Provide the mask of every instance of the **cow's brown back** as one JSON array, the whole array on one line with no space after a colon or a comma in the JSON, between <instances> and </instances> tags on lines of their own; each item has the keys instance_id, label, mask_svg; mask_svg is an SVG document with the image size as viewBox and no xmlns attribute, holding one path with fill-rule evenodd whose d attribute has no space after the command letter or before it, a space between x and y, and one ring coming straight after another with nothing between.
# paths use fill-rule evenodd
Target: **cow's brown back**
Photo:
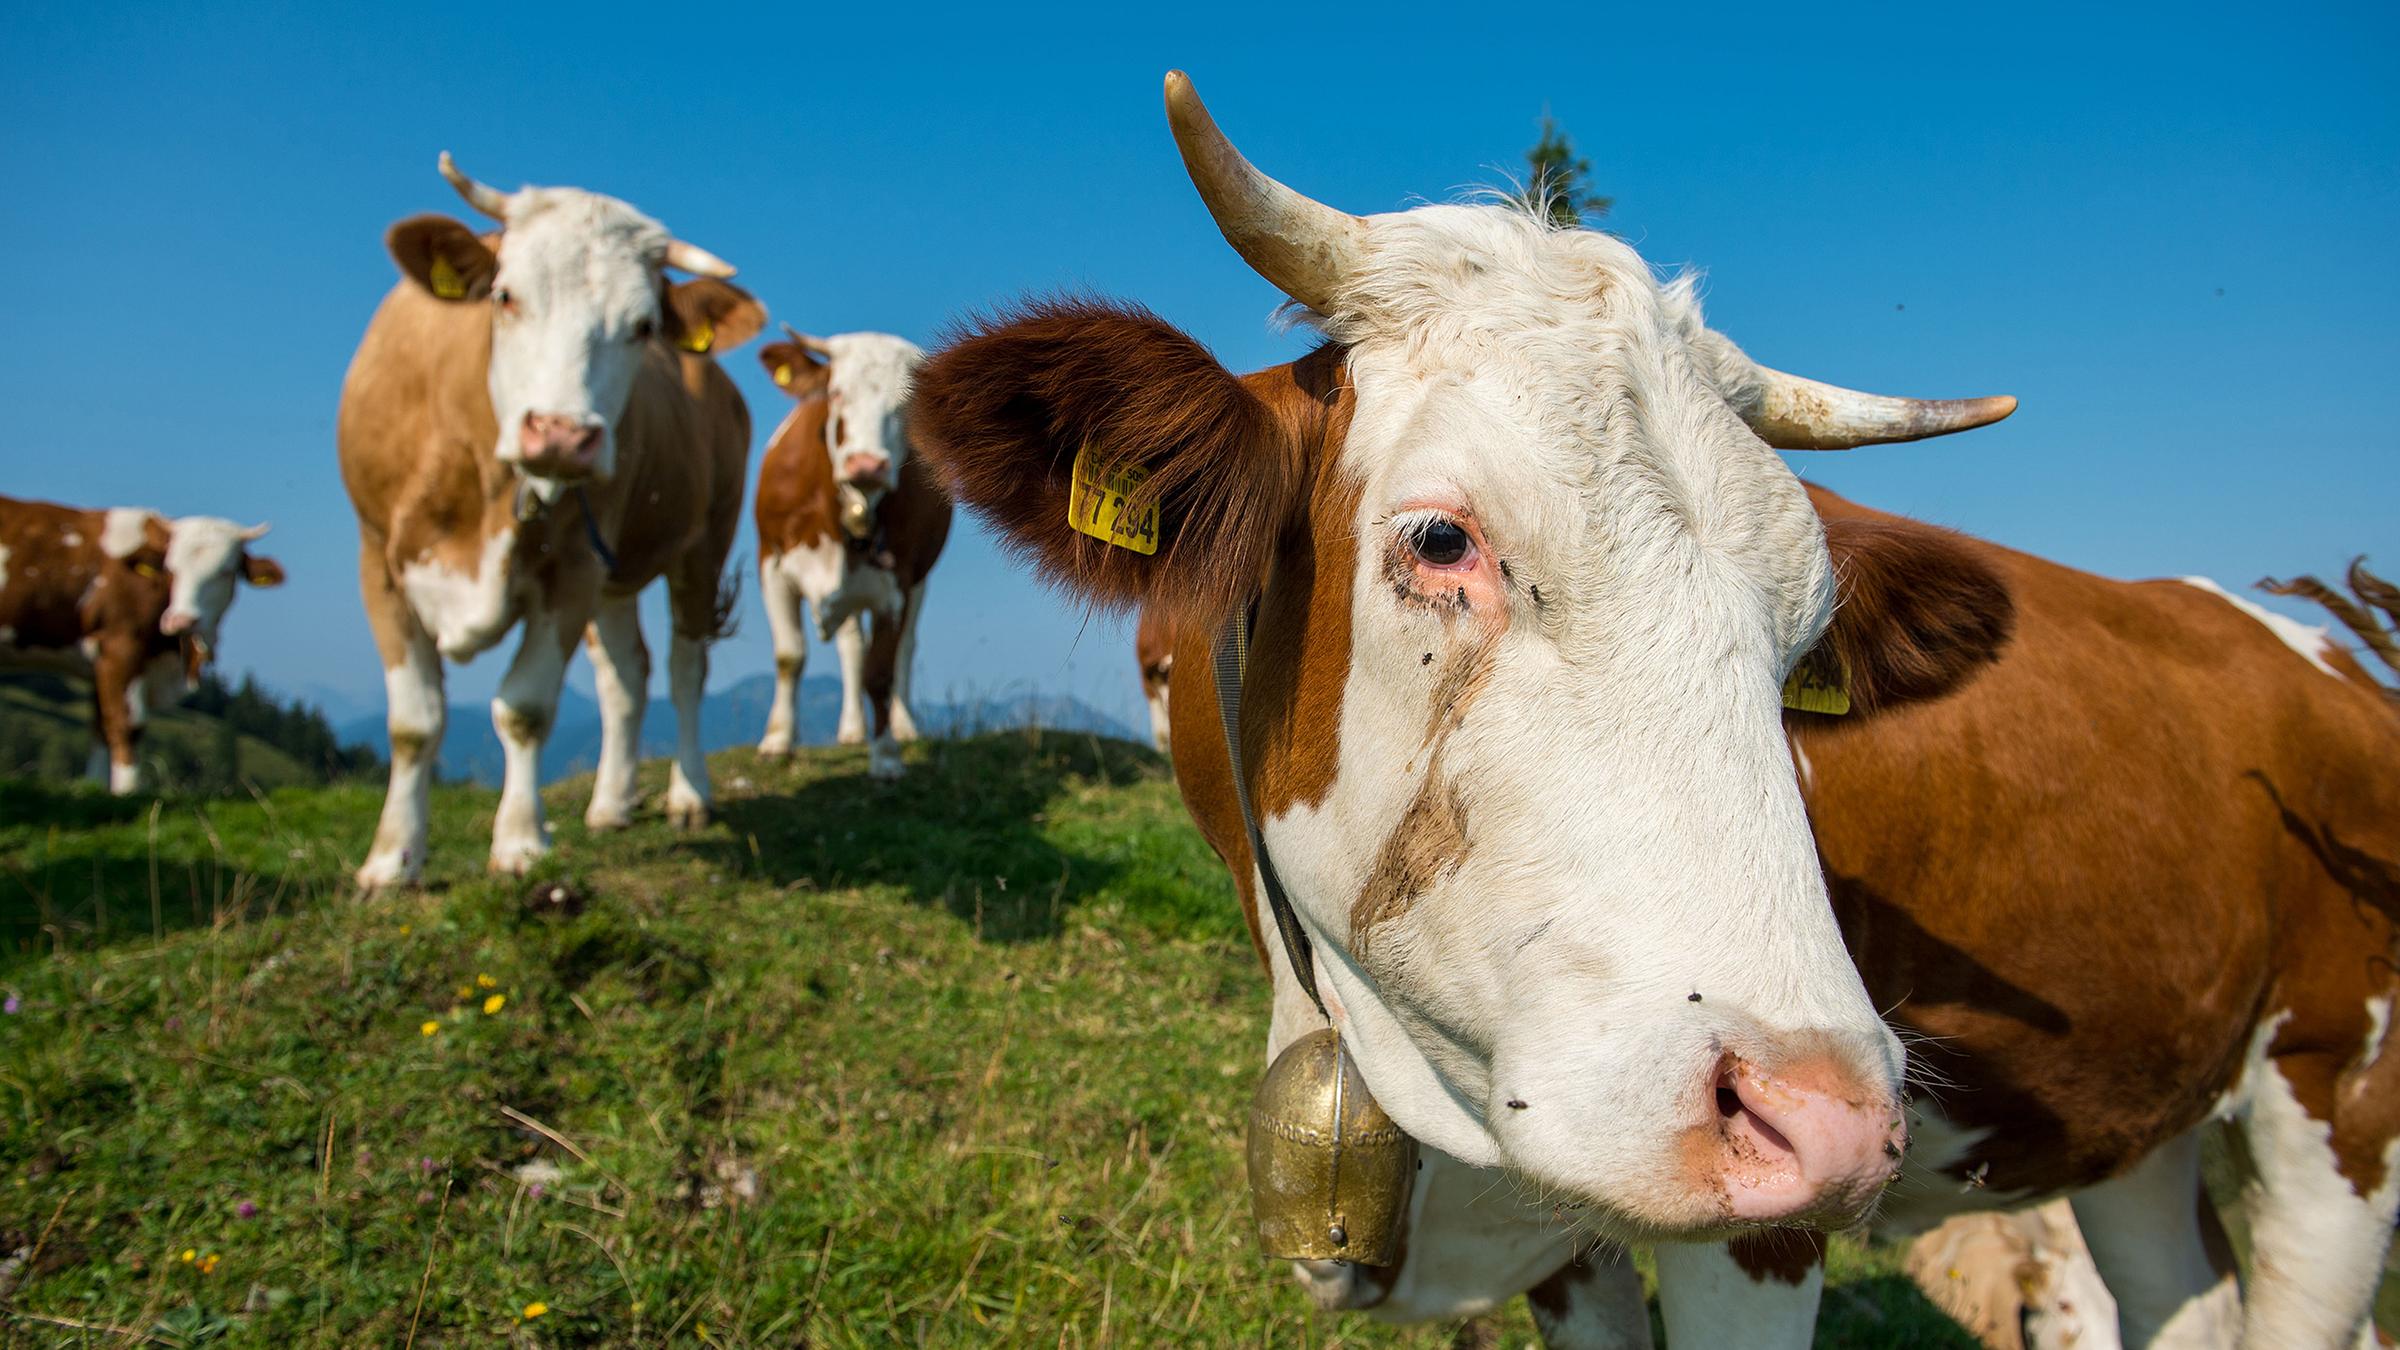
<instances>
[{"instance_id":1,"label":"cow's brown back","mask_svg":"<svg viewBox=\"0 0 2400 1350\"><path fill-rule=\"evenodd\" d=\"M2237 1076L2253 1027L2267 1014L2292 1011L2276 1050L2319 1045L2348 1057L2367 1042L2369 995L2390 993L2400 831L2400 723L2361 668L2336 652L2330 677L2222 597L2183 582L2113 582L1989 544L1956 540L2001 577L2014 604L2014 632L1994 661L1945 695L1853 719L1794 716L1794 742L1834 903L1869 990L1898 1023L1931 1039L1917 1046L1942 1113L1960 1126L1993 1131L1955 1166L2000 1193L2047 1192L2096 1181L2198 1122ZM1899 520L1813 490L1827 522Z\"/></svg>"}]
</instances>

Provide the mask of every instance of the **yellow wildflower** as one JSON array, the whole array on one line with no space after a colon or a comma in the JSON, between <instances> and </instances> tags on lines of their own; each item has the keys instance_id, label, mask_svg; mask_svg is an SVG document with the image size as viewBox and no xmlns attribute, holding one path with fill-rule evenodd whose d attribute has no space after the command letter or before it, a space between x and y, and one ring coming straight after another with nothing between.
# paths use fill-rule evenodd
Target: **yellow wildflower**
<instances>
[{"instance_id":1,"label":"yellow wildflower","mask_svg":"<svg viewBox=\"0 0 2400 1350\"><path fill-rule=\"evenodd\" d=\"M522 1312L523 1319L529 1321L545 1315L549 1310L548 1304L539 1300L527 1303Z\"/></svg>"},{"instance_id":2,"label":"yellow wildflower","mask_svg":"<svg viewBox=\"0 0 2400 1350\"><path fill-rule=\"evenodd\" d=\"M212 1275L220 1263L221 1258L216 1253L210 1253L204 1257L197 1263L197 1267L203 1275Z\"/></svg>"},{"instance_id":3,"label":"yellow wildflower","mask_svg":"<svg viewBox=\"0 0 2400 1350\"><path fill-rule=\"evenodd\" d=\"M462 985L457 987L455 995L459 1000L464 1000L472 996L472 987L468 985Z\"/></svg>"},{"instance_id":4,"label":"yellow wildflower","mask_svg":"<svg viewBox=\"0 0 2400 1350\"><path fill-rule=\"evenodd\" d=\"M181 1254L180 1258L184 1263L189 1263L195 1260L197 1253L195 1249L187 1248Z\"/></svg>"},{"instance_id":5,"label":"yellow wildflower","mask_svg":"<svg viewBox=\"0 0 2400 1350\"><path fill-rule=\"evenodd\" d=\"M431 1037L437 1034L441 1028L437 1020L425 1020L420 1027L421 1036Z\"/></svg>"},{"instance_id":6,"label":"yellow wildflower","mask_svg":"<svg viewBox=\"0 0 2400 1350\"><path fill-rule=\"evenodd\" d=\"M506 995L495 993L485 999L482 1006L484 1013L488 1015L498 1013L506 1003Z\"/></svg>"},{"instance_id":7,"label":"yellow wildflower","mask_svg":"<svg viewBox=\"0 0 2400 1350\"><path fill-rule=\"evenodd\" d=\"M497 980L488 974L479 973L475 978L477 986L487 989L496 988Z\"/></svg>"},{"instance_id":8,"label":"yellow wildflower","mask_svg":"<svg viewBox=\"0 0 2400 1350\"><path fill-rule=\"evenodd\" d=\"M401 924L398 930L400 936L405 937L409 936L412 931L412 926L408 924Z\"/></svg>"}]
</instances>

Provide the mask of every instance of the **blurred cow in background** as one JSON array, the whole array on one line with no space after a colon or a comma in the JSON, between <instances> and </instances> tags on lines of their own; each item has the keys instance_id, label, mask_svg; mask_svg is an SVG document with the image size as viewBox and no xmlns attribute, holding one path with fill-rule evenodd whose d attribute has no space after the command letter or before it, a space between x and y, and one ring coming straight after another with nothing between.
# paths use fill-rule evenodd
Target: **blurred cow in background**
<instances>
[{"instance_id":1,"label":"blurred cow in background","mask_svg":"<svg viewBox=\"0 0 2400 1350\"><path fill-rule=\"evenodd\" d=\"M129 794L140 785L139 744L150 706L172 704L190 690L213 655L238 582L271 588L285 579L280 564L247 548L268 531L212 517L167 518L142 508L85 509L0 497L0 667L50 670L90 679L94 691L95 774L103 757L112 793Z\"/></svg>"},{"instance_id":2,"label":"blurred cow in background","mask_svg":"<svg viewBox=\"0 0 2400 1350\"><path fill-rule=\"evenodd\" d=\"M1141 612L1135 635L1136 654L1142 686L1148 708L1154 747L1162 754L1170 753L1169 685L1174 662L1175 630L1171 617L1158 607L1148 607Z\"/></svg>"},{"instance_id":3,"label":"blurred cow in background","mask_svg":"<svg viewBox=\"0 0 2400 1350\"><path fill-rule=\"evenodd\" d=\"M895 336L864 331L818 339L787 328L787 340L762 348L761 360L776 383L797 400L765 450L754 510L759 534L761 591L775 641L776 689L759 753L774 757L789 753L797 736L797 692L807 656L802 601L814 611L819 637L835 644L843 690L836 742L853 745L867 739L866 707L873 712L871 775L897 778L903 769L897 745L919 735L909 707L917 626L924 606L926 579L947 540L953 508L924 464L908 451L912 376L923 355L915 345ZM871 643L862 626L867 613L874 614Z\"/></svg>"},{"instance_id":4,"label":"blurred cow in background","mask_svg":"<svg viewBox=\"0 0 2400 1350\"><path fill-rule=\"evenodd\" d=\"M674 624L668 664L679 742L664 809L678 827L704 824L712 801L698 727L708 643L725 632L732 598L720 579L738 522L751 424L742 398L712 357L756 335L767 316L754 298L723 281L734 269L621 201L578 189L530 187L506 194L467 178L443 155L440 170L464 199L506 229L484 237L451 218L424 214L393 226L386 243L404 276L375 313L346 377L338 419L340 466L360 523L362 592L386 674L392 778L379 829L357 880L368 889L417 881L424 865L429 787L444 728L443 660L467 661L522 625L523 635L492 706L506 767L489 860L493 871L520 872L550 848L538 792L538 761L576 640L587 637L604 721L603 752L585 822L594 829L626 825L637 802L633 774L650 665L636 610L640 590L664 576ZM700 278L671 284L670 267Z\"/></svg>"}]
</instances>

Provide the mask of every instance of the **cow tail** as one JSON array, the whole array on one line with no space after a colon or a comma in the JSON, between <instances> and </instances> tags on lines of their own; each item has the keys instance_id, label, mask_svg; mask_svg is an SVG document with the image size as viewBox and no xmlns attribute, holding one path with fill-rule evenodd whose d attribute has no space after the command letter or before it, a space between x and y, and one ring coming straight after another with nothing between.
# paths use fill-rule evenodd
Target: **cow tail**
<instances>
[{"instance_id":1,"label":"cow tail","mask_svg":"<svg viewBox=\"0 0 2400 1350\"><path fill-rule=\"evenodd\" d=\"M2272 594L2306 598L2319 603L2356 635L2384 666L2400 676L2400 634L2392 626L2400 621L2400 588L2366 570L2363 555L2350 564L2346 580L2353 595L2347 595L2312 576L2303 575L2286 583L2269 577L2258 582L2260 588ZM2398 699L2400 691L2392 691Z\"/></svg>"},{"instance_id":2,"label":"cow tail","mask_svg":"<svg viewBox=\"0 0 2400 1350\"><path fill-rule=\"evenodd\" d=\"M709 640L713 642L726 640L735 636L739 627L738 614L743 584L741 567L736 564L728 566L717 586L712 608Z\"/></svg>"}]
</instances>

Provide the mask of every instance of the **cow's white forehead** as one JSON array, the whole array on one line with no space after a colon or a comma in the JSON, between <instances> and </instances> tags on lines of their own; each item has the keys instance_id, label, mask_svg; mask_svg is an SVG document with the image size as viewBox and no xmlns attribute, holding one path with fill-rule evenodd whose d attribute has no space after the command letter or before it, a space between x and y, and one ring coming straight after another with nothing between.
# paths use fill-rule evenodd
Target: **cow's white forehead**
<instances>
[{"instance_id":1,"label":"cow's white forehead","mask_svg":"<svg viewBox=\"0 0 2400 1350\"><path fill-rule=\"evenodd\" d=\"M850 403L874 402L888 409L906 400L915 368L923 359L923 352L915 344L894 335L872 332L837 334L823 340L831 353L831 388Z\"/></svg>"},{"instance_id":2,"label":"cow's white forehead","mask_svg":"<svg viewBox=\"0 0 2400 1350\"><path fill-rule=\"evenodd\" d=\"M1696 544L1774 591L1780 641L1788 651L1812 639L1830 604L1831 582L1816 521L1793 474L1736 416L1720 390L1725 344L1707 331L1690 276L1662 282L1632 248L1607 234L1554 228L1517 207L1462 204L1369 218L1365 256L1322 326L1346 344L1358 404L1344 456L1383 499L1363 504L1370 514L1449 488L1466 491L1479 515L1519 548L1551 554L1549 565L1581 569L1585 581L1616 590L1633 579L1607 573L1646 553L1655 565L1676 566L1659 544Z\"/></svg>"},{"instance_id":3,"label":"cow's white forehead","mask_svg":"<svg viewBox=\"0 0 2400 1350\"><path fill-rule=\"evenodd\" d=\"M504 283L519 288L531 283L563 288L580 286L605 298L636 298L648 292L651 275L660 267L673 237L664 226L624 202L602 195L572 188L525 188L509 197L507 224L499 257Z\"/></svg>"},{"instance_id":4,"label":"cow's white forehead","mask_svg":"<svg viewBox=\"0 0 2400 1350\"><path fill-rule=\"evenodd\" d=\"M171 521L167 562L168 570L179 577L229 568L238 557L246 541L244 527L223 518L188 516Z\"/></svg>"}]
</instances>

